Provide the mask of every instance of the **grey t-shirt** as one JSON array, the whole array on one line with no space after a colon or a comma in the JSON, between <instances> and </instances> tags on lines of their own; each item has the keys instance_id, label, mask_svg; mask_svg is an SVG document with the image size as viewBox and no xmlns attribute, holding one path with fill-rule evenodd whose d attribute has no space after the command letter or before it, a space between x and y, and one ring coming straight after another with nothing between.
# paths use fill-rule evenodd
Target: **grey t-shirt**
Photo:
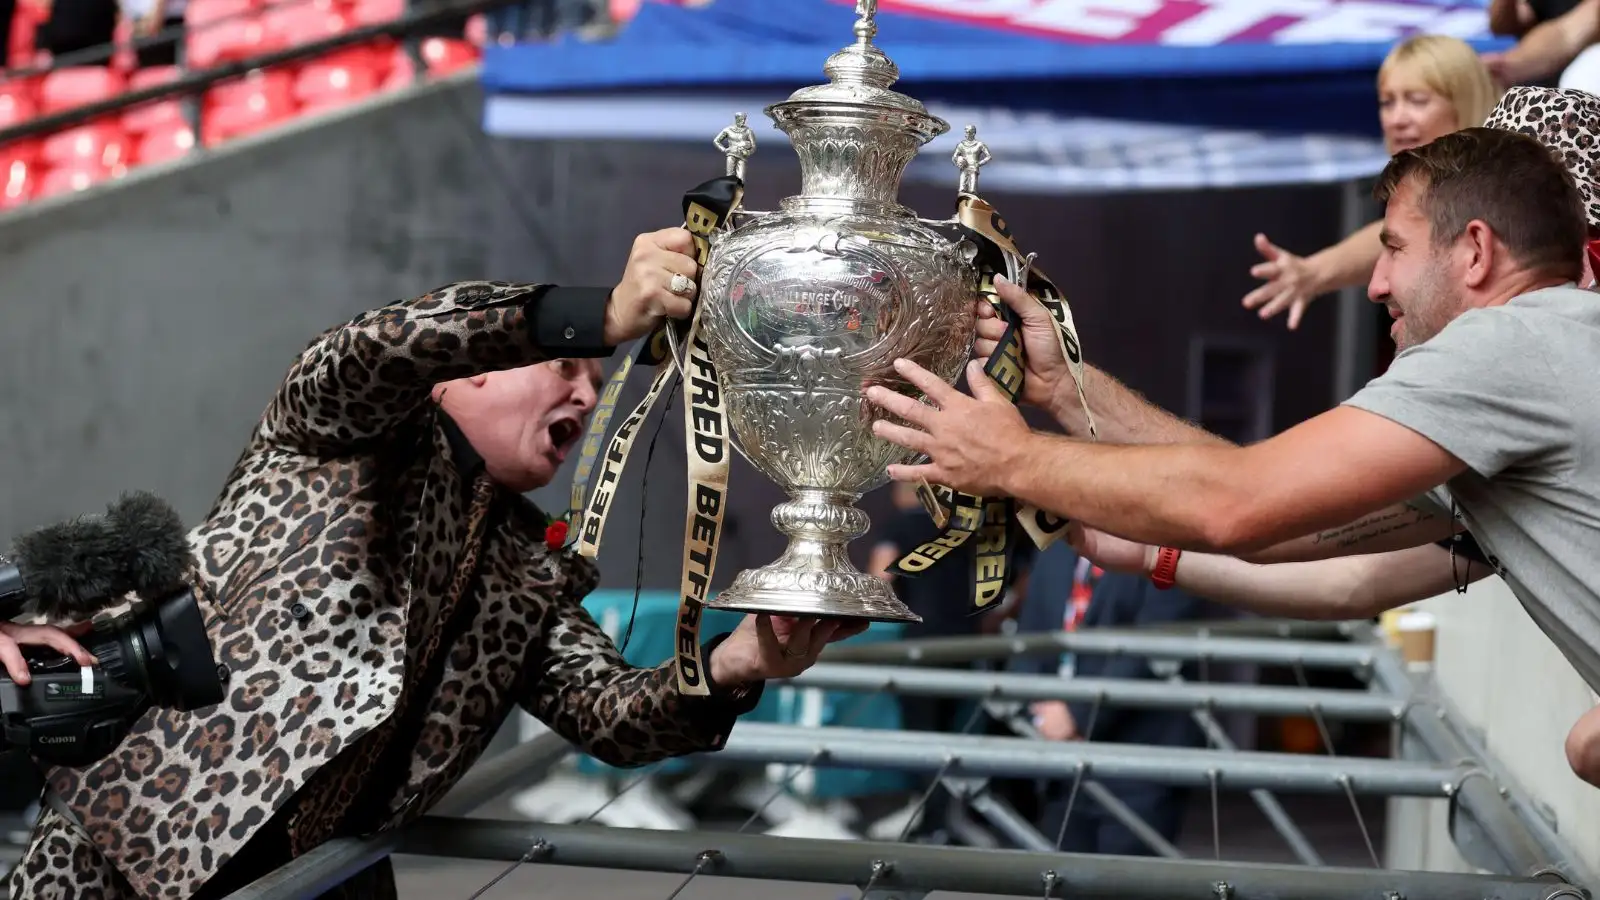
<instances>
[{"instance_id":1,"label":"grey t-shirt","mask_svg":"<svg viewBox=\"0 0 1600 900\"><path fill-rule=\"evenodd\" d=\"M1430 495L1448 510L1452 498L1465 523L1514 594L1593 689L1600 692L1600 294L1568 286L1534 291L1498 307L1472 310L1458 317L1435 337L1398 354L1387 371L1345 402L1417 431L1464 462L1469 469Z\"/></svg>"}]
</instances>

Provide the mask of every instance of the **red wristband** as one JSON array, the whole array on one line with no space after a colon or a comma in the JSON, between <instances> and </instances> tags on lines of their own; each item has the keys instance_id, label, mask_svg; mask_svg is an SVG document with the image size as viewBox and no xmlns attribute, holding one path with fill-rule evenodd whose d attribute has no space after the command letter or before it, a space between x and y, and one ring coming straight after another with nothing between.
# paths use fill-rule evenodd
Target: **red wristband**
<instances>
[{"instance_id":1,"label":"red wristband","mask_svg":"<svg viewBox=\"0 0 1600 900\"><path fill-rule=\"evenodd\" d=\"M1176 572L1181 550L1169 547L1161 547L1158 552L1156 563L1150 574L1150 578L1153 584L1159 589L1165 590L1171 588L1175 585Z\"/></svg>"}]
</instances>

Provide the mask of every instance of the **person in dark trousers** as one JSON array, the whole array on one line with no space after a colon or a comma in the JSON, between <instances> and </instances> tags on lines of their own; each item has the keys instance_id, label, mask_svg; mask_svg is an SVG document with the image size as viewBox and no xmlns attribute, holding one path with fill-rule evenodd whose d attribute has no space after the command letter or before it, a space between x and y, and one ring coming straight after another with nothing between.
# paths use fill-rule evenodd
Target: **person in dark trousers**
<instances>
[{"instance_id":1,"label":"person in dark trousers","mask_svg":"<svg viewBox=\"0 0 1600 900\"><path fill-rule=\"evenodd\" d=\"M1040 632L1094 628L1123 628L1204 618L1207 606L1204 600L1176 589L1160 590L1148 579L1124 573L1102 572L1062 541L1035 556L1018 621L1018 632ZM1174 747L1204 747L1204 736L1187 712L1128 709L1088 703L1043 702L1032 705L1035 726L1045 738ZM1079 788L1068 819L1066 815L1072 783L1069 779L1043 783L1037 825L1046 839L1054 841L1068 822L1061 844L1062 851L1127 855L1153 855L1153 851ZM1171 843L1176 841L1189 797L1186 788L1116 779L1096 779ZM1078 655L1021 657L1010 662L1011 671L1106 679L1150 679L1156 677L1146 659L1129 656Z\"/></svg>"},{"instance_id":2,"label":"person in dark trousers","mask_svg":"<svg viewBox=\"0 0 1600 900\"><path fill-rule=\"evenodd\" d=\"M901 555L938 536L940 531L907 484L893 486L895 513L887 519L874 544L867 571L891 582L898 598L924 621L905 625L904 639L970 636L992 630L1006 613L1004 608L988 615L976 616L969 614L971 543L932 571L914 578L900 578L887 570ZM915 732L985 734L988 730L988 721L973 721L976 707L970 700L923 696L900 696L902 729ZM941 788L933 793L909 838L934 843L949 842L946 826L951 806L949 793ZM949 663L942 668L971 669L971 663ZM921 786L925 791L931 780Z\"/></svg>"}]
</instances>

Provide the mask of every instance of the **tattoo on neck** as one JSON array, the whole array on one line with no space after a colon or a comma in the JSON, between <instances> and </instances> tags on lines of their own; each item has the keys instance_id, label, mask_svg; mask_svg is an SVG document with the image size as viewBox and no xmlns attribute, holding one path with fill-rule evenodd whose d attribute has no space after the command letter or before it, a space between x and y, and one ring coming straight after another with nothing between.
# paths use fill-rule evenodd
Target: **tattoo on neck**
<instances>
[{"instance_id":1,"label":"tattoo on neck","mask_svg":"<svg viewBox=\"0 0 1600 900\"><path fill-rule=\"evenodd\" d=\"M1358 545L1382 536L1406 529L1437 518L1436 514L1413 503L1406 503L1397 508L1393 508L1335 529L1321 532L1313 537L1312 542L1318 545L1330 543L1341 549Z\"/></svg>"}]
</instances>

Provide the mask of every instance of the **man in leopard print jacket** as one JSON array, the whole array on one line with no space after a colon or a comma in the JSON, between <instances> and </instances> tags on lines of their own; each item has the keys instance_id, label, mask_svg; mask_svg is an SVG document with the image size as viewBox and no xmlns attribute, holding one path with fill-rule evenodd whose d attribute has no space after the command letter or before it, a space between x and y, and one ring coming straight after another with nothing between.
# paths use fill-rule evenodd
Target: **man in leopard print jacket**
<instances>
[{"instance_id":1,"label":"man in leopard print jacket","mask_svg":"<svg viewBox=\"0 0 1600 900\"><path fill-rule=\"evenodd\" d=\"M667 290L673 274L697 275L689 232L670 229L637 238L621 283L613 290L477 282L457 284L369 312L323 334L294 363L253 432L214 508L190 536L199 564L193 577L218 659L227 672L225 702L191 714L159 709L144 716L114 753L93 766L49 770L44 810L10 886L13 900L208 900L225 896L332 837L388 830L423 815L472 764L516 704L607 764L630 766L721 747L737 717L755 708L764 679L799 674L829 642L860 630L858 625L752 617L703 648L713 690L707 698L679 694L672 668L633 669L579 603L598 580L591 562L544 545L545 516L520 495L548 483L581 435L601 382L597 358L649 332L664 316L685 317L692 300ZM350 899L395 897L394 873L386 860L335 892Z\"/></svg>"}]
</instances>

